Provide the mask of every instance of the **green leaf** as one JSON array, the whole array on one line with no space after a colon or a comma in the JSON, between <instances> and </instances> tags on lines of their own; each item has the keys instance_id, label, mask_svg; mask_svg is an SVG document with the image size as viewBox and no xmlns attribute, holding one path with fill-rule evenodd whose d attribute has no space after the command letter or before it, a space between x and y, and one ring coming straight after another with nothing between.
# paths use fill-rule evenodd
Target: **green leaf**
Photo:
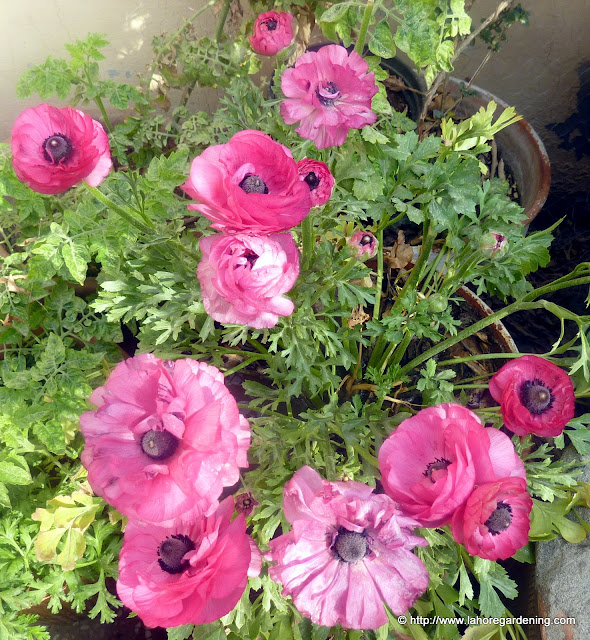
<instances>
[{"instance_id":1,"label":"green leaf","mask_svg":"<svg viewBox=\"0 0 590 640\"><path fill-rule=\"evenodd\" d=\"M9 456L2 461L0 461L0 482L8 484L19 485L27 485L33 482L31 476L26 460L22 456L14 454L9 454Z\"/></svg>"},{"instance_id":2,"label":"green leaf","mask_svg":"<svg viewBox=\"0 0 590 640\"><path fill-rule=\"evenodd\" d=\"M69 94L72 87L73 76L65 60L48 57L45 63L33 67L24 73L19 79L17 86L17 96L22 99L36 93L44 100L56 95L59 99L64 100Z\"/></svg>"},{"instance_id":3,"label":"green leaf","mask_svg":"<svg viewBox=\"0 0 590 640\"><path fill-rule=\"evenodd\" d=\"M193 632L194 625L190 624L180 626L167 629L168 640L185 640L191 636Z\"/></svg>"},{"instance_id":4,"label":"green leaf","mask_svg":"<svg viewBox=\"0 0 590 640\"><path fill-rule=\"evenodd\" d=\"M376 55L385 58L393 58L396 53L396 49L394 40L388 22L384 19L377 24L368 44L370 51Z\"/></svg>"},{"instance_id":5,"label":"green leaf","mask_svg":"<svg viewBox=\"0 0 590 640\"><path fill-rule=\"evenodd\" d=\"M75 246L72 242L70 242L63 245L61 251L65 265L69 271L73 279L78 283L83 284L86 278L87 269L87 265L90 259L89 253L86 247Z\"/></svg>"},{"instance_id":6,"label":"green leaf","mask_svg":"<svg viewBox=\"0 0 590 640\"><path fill-rule=\"evenodd\" d=\"M324 12L322 14L320 18L320 22L337 22L346 16L347 12L350 7L354 6L355 2L340 2L334 4Z\"/></svg>"}]
</instances>

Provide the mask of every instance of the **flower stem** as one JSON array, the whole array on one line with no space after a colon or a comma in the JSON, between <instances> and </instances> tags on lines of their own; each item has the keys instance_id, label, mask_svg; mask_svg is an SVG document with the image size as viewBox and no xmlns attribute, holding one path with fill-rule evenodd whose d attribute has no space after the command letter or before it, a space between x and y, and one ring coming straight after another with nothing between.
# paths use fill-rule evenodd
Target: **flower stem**
<instances>
[{"instance_id":1,"label":"flower stem","mask_svg":"<svg viewBox=\"0 0 590 640\"><path fill-rule=\"evenodd\" d=\"M313 217L310 212L303 220L301 224L303 257L303 270L308 270L312 264L315 250L315 237L313 221Z\"/></svg>"},{"instance_id":2,"label":"flower stem","mask_svg":"<svg viewBox=\"0 0 590 640\"><path fill-rule=\"evenodd\" d=\"M95 187L93 187L84 182L85 188L96 198L111 210L116 213L130 224L144 233L150 234L154 231L145 224L136 219L130 212L116 204Z\"/></svg>"},{"instance_id":3,"label":"flower stem","mask_svg":"<svg viewBox=\"0 0 590 640\"><path fill-rule=\"evenodd\" d=\"M590 284L590 277L586 276L567 281L563 278L529 293L522 298L475 323L453 336L439 343L430 349L424 352L405 365L400 372L400 377L404 375L422 363L488 326L515 312L533 309L544 308L550 310L550 303L544 300L534 301L538 297L557 290L580 285Z\"/></svg>"},{"instance_id":4,"label":"flower stem","mask_svg":"<svg viewBox=\"0 0 590 640\"><path fill-rule=\"evenodd\" d=\"M381 292L383 280L384 265L383 242L384 231L381 227L377 233L377 257L378 261L376 286L375 293L375 299L373 311L373 320L378 320L379 318L381 297Z\"/></svg>"},{"instance_id":5,"label":"flower stem","mask_svg":"<svg viewBox=\"0 0 590 640\"><path fill-rule=\"evenodd\" d=\"M112 125L109 117L103 102L100 96L95 96L95 102L100 111L106 126L109 132L113 131L112 130Z\"/></svg>"},{"instance_id":6,"label":"flower stem","mask_svg":"<svg viewBox=\"0 0 590 640\"><path fill-rule=\"evenodd\" d=\"M373 10L374 0L367 0L363 17L360 29L354 49L359 55L362 55L366 38L368 27L373 14Z\"/></svg>"},{"instance_id":7,"label":"flower stem","mask_svg":"<svg viewBox=\"0 0 590 640\"><path fill-rule=\"evenodd\" d=\"M215 35L215 40L218 44L220 40L223 33L223 29L226 21L230 6L232 0L225 0L221 11Z\"/></svg>"}]
</instances>

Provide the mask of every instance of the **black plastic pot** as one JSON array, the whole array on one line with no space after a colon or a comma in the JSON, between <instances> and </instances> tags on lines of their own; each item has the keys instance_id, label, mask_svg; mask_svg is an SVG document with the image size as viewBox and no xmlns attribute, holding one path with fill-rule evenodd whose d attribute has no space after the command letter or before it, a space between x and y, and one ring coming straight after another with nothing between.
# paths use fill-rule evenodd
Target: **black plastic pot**
<instances>
[{"instance_id":1,"label":"black plastic pot","mask_svg":"<svg viewBox=\"0 0 590 640\"><path fill-rule=\"evenodd\" d=\"M425 86L421 77L409 66L399 58L395 57L390 59L382 59L381 63L381 67L387 71L391 76L397 76L403 83L406 86L414 90L403 90L399 92L401 97L408 107L407 116L415 122L419 120L424 101Z\"/></svg>"}]
</instances>

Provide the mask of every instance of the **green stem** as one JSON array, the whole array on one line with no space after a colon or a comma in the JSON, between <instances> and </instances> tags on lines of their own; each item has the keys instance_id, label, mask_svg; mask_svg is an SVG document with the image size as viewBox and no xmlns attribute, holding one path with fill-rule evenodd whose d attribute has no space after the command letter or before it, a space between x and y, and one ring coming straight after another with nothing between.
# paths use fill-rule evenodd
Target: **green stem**
<instances>
[{"instance_id":1,"label":"green stem","mask_svg":"<svg viewBox=\"0 0 590 640\"><path fill-rule=\"evenodd\" d=\"M103 102L100 96L96 96L94 99L95 102L100 111L106 126L109 132L113 131L112 130L112 125Z\"/></svg>"},{"instance_id":2,"label":"green stem","mask_svg":"<svg viewBox=\"0 0 590 640\"><path fill-rule=\"evenodd\" d=\"M368 27L373 14L373 10L374 0L367 0L367 2L364 13L361 25L356 44L354 50L360 55L362 55L366 38Z\"/></svg>"},{"instance_id":3,"label":"green stem","mask_svg":"<svg viewBox=\"0 0 590 640\"><path fill-rule=\"evenodd\" d=\"M229 10L231 2L231 0L225 0L221 11L217 28L215 35L215 39L218 44L220 41Z\"/></svg>"},{"instance_id":4,"label":"green stem","mask_svg":"<svg viewBox=\"0 0 590 640\"><path fill-rule=\"evenodd\" d=\"M93 187L84 182L85 188L97 199L110 209L116 213L130 224L146 234L150 234L154 231L142 222L138 220L126 210L115 203L111 200L95 187Z\"/></svg>"},{"instance_id":5,"label":"green stem","mask_svg":"<svg viewBox=\"0 0 590 640\"><path fill-rule=\"evenodd\" d=\"M383 240L384 232L382 228L377 231L377 257L378 261L376 286L375 293L375 299L372 317L376 322L379 318L381 297L382 289L384 266Z\"/></svg>"},{"instance_id":6,"label":"green stem","mask_svg":"<svg viewBox=\"0 0 590 640\"><path fill-rule=\"evenodd\" d=\"M497 311L468 327L454 336L447 339L418 356L404 366L400 372L400 377L404 375L422 363L488 326L516 312L541 308L551 309L545 300L534 302L535 299L552 292L559 290L576 286L590 284L590 276L581 277L570 279L582 265L578 265L573 272L549 284L534 290L513 303ZM589 266L584 263L584 267Z\"/></svg>"},{"instance_id":7,"label":"green stem","mask_svg":"<svg viewBox=\"0 0 590 640\"><path fill-rule=\"evenodd\" d=\"M237 365L229 370L224 372L225 377L229 376L237 372L255 362L262 359L266 359L266 357L263 353L258 355L254 355L243 362Z\"/></svg>"},{"instance_id":8,"label":"green stem","mask_svg":"<svg viewBox=\"0 0 590 640\"><path fill-rule=\"evenodd\" d=\"M309 213L303 220L301 224L302 238L303 263L302 266L303 270L308 270L312 264L315 251L315 236L312 213Z\"/></svg>"}]
</instances>

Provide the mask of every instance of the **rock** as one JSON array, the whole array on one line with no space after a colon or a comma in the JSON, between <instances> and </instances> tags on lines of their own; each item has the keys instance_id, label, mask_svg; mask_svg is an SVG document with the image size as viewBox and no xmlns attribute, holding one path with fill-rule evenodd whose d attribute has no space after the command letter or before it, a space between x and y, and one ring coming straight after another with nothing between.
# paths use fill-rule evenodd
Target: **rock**
<instances>
[{"instance_id":1,"label":"rock","mask_svg":"<svg viewBox=\"0 0 590 640\"><path fill-rule=\"evenodd\" d=\"M590 609L590 542L589 538L577 544L571 544L560 537L553 540L537 543L537 558L535 568L535 581L538 592L539 614L542 618L550 618L551 625L540 627L542 640L590 640L590 617L587 613ZM585 457L586 466L578 481L590 482L590 457ZM580 456L569 446L563 457L564 461ZM577 509L583 519L589 519L590 509ZM556 618L570 618L576 621L557 621Z\"/></svg>"}]
</instances>

